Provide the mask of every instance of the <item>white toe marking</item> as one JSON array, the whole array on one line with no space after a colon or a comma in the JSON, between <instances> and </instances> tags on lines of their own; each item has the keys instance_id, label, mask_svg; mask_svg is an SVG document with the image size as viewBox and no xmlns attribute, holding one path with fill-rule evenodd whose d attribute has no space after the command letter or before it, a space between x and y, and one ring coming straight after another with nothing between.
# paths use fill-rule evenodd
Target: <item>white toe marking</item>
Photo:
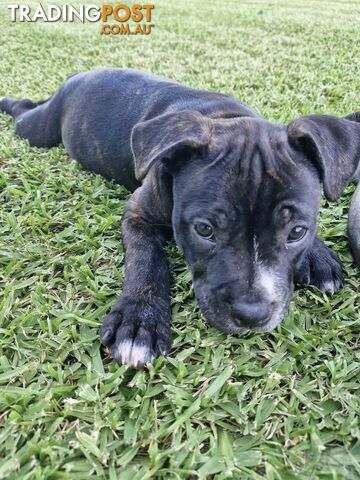
<instances>
[{"instance_id":1,"label":"white toe marking","mask_svg":"<svg viewBox=\"0 0 360 480\"><path fill-rule=\"evenodd\" d=\"M123 364L135 367L152 361L154 357L151 354L148 347L142 345L138 345L134 344L131 340L125 340L118 345L117 348L116 356L121 362Z\"/></svg>"},{"instance_id":2,"label":"white toe marking","mask_svg":"<svg viewBox=\"0 0 360 480\"><path fill-rule=\"evenodd\" d=\"M131 359L132 365L137 366L137 365L146 363L150 362L153 358L148 348L144 346L140 346L134 345L133 346L131 353Z\"/></svg>"},{"instance_id":3,"label":"white toe marking","mask_svg":"<svg viewBox=\"0 0 360 480\"><path fill-rule=\"evenodd\" d=\"M123 363L127 363L127 360L130 356L132 345L132 341L127 340L122 342L117 346L117 348L116 357Z\"/></svg>"},{"instance_id":4,"label":"white toe marking","mask_svg":"<svg viewBox=\"0 0 360 480\"><path fill-rule=\"evenodd\" d=\"M329 281L322 283L322 290L324 290L326 292L332 293L332 295L335 291L335 287L334 283L335 282Z\"/></svg>"}]
</instances>

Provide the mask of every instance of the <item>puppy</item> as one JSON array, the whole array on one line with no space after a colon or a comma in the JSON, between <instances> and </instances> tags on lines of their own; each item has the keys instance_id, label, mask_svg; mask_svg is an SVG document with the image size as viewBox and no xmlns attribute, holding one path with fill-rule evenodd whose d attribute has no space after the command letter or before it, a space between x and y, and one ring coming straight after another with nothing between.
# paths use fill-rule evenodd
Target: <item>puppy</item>
<instances>
[{"instance_id":1,"label":"puppy","mask_svg":"<svg viewBox=\"0 0 360 480\"><path fill-rule=\"evenodd\" d=\"M358 113L343 118L321 115L311 115L296 119L288 125L273 124L262 118L240 101L218 93L194 89L138 71L121 69L104 69L74 75L67 80L50 99L40 102L5 98L0 101L0 109L13 116L17 133L33 146L50 148L62 143L70 155L86 168L118 182L134 192L128 202L122 227L126 256L126 273L122 295L106 318L101 331L102 342L107 345L113 358L124 364L138 367L169 351L171 346L169 286L169 271L163 243L174 237L181 249L192 272L195 292L200 308L211 325L225 332L235 334L250 330L261 332L271 331L281 322L288 308L295 283L311 285L332 293L343 285L342 266L337 256L316 237L316 219L321 199L321 182L327 199L335 201L353 177L360 159L360 128Z\"/></svg>"}]
</instances>

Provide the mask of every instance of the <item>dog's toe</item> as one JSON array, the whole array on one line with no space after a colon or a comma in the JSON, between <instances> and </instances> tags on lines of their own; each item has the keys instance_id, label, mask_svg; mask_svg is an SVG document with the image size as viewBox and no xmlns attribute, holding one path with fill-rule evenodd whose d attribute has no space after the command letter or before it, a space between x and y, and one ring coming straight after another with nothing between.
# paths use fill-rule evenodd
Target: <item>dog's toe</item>
<instances>
[{"instance_id":1,"label":"dog's toe","mask_svg":"<svg viewBox=\"0 0 360 480\"><path fill-rule=\"evenodd\" d=\"M313 247L308 251L300 267L295 275L295 283L302 285L311 285L317 287L319 290L333 294L343 287L344 283L344 267L337 254L329 248L320 240L316 239L317 240Z\"/></svg>"},{"instance_id":2,"label":"dog's toe","mask_svg":"<svg viewBox=\"0 0 360 480\"><path fill-rule=\"evenodd\" d=\"M147 299L122 297L106 318L100 333L103 344L109 347L110 356L120 363L129 366L139 368L151 362L160 355L164 355L171 349L170 312L163 309L158 302Z\"/></svg>"},{"instance_id":3,"label":"dog's toe","mask_svg":"<svg viewBox=\"0 0 360 480\"><path fill-rule=\"evenodd\" d=\"M344 285L344 278L342 270L339 270L335 265L334 268L327 272L321 275L317 275L317 279L314 279L313 285L317 287L319 290L333 294L340 290Z\"/></svg>"},{"instance_id":4,"label":"dog's toe","mask_svg":"<svg viewBox=\"0 0 360 480\"><path fill-rule=\"evenodd\" d=\"M15 100L9 97L0 97L0 111L3 112L7 113L11 113L12 107L15 101Z\"/></svg>"},{"instance_id":5,"label":"dog's toe","mask_svg":"<svg viewBox=\"0 0 360 480\"><path fill-rule=\"evenodd\" d=\"M102 326L100 330L100 337L103 344L104 345L109 347L115 342L117 330L122 320L122 315L120 310L114 309L107 315Z\"/></svg>"},{"instance_id":6,"label":"dog's toe","mask_svg":"<svg viewBox=\"0 0 360 480\"><path fill-rule=\"evenodd\" d=\"M141 367L151 362L155 357L154 353L149 345L145 345L136 340L127 339L113 345L110 350L112 357L120 363L126 365L137 368Z\"/></svg>"},{"instance_id":7,"label":"dog's toe","mask_svg":"<svg viewBox=\"0 0 360 480\"><path fill-rule=\"evenodd\" d=\"M110 354L114 359L123 364L134 367L141 367L150 362L154 359L156 355L154 350L154 346L156 339L152 328L148 328L133 322L123 324L118 328L115 342L110 348Z\"/></svg>"},{"instance_id":8,"label":"dog's toe","mask_svg":"<svg viewBox=\"0 0 360 480\"><path fill-rule=\"evenodd\" d=\"M340 260L335 253L328 249L331 253L324 251L320 258L311 264L311 279L310 284L316 286L319 290L333 294L343 287L344 283L344 279L343 266Z\"/></svg>"}]
</instances>

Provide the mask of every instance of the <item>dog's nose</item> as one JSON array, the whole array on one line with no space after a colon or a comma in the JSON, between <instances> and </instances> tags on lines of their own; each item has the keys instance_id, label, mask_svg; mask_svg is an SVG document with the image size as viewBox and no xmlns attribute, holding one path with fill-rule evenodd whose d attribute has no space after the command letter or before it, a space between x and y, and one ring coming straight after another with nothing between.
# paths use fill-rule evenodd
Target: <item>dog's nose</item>
<instances>
[{"instance_id":1,"label":"dog's nose","mask_svg":"<svg viewBox=\"0 0 360 480\"><path fill-rule=\"evenodd\" d=\"M233 305L233 314L236 320L243 326L251 328L251 327L258 326L265 322L269 315L269 308L266 304L259 302L238 302Z\"/></svg>"}]
</instances>

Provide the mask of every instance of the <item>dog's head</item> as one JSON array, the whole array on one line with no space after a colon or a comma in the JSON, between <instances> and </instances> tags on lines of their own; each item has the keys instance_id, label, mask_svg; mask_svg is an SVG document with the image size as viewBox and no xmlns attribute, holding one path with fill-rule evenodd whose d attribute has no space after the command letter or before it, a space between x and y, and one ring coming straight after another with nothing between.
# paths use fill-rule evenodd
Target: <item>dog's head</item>
<instances>
[{"instance_id":1,"label":"dog's head","mask_svg":"<svg viewBox=\"0 0 360 480\"><path fill-rule=\"evenodd\" d=\"M360 155L360 126L351 120L319 115L302 117L285 126L272 124L258 118L209 119L196 112L183 112L166 114L138 125L133 129L132 140L136 172L141 181L154 162L161 161L173 177L173 225L176 241L182 249L193 276L196 297L203 312L212 325L225 332L234 333L245 330L270 331L282 320L287 310L293 290L294 272L303 259L306 251L312 244L316 230L316 219L320 203L322 182L326 197L331 200L337 199L354 174Z\"/></svg>"}]
</instances>

